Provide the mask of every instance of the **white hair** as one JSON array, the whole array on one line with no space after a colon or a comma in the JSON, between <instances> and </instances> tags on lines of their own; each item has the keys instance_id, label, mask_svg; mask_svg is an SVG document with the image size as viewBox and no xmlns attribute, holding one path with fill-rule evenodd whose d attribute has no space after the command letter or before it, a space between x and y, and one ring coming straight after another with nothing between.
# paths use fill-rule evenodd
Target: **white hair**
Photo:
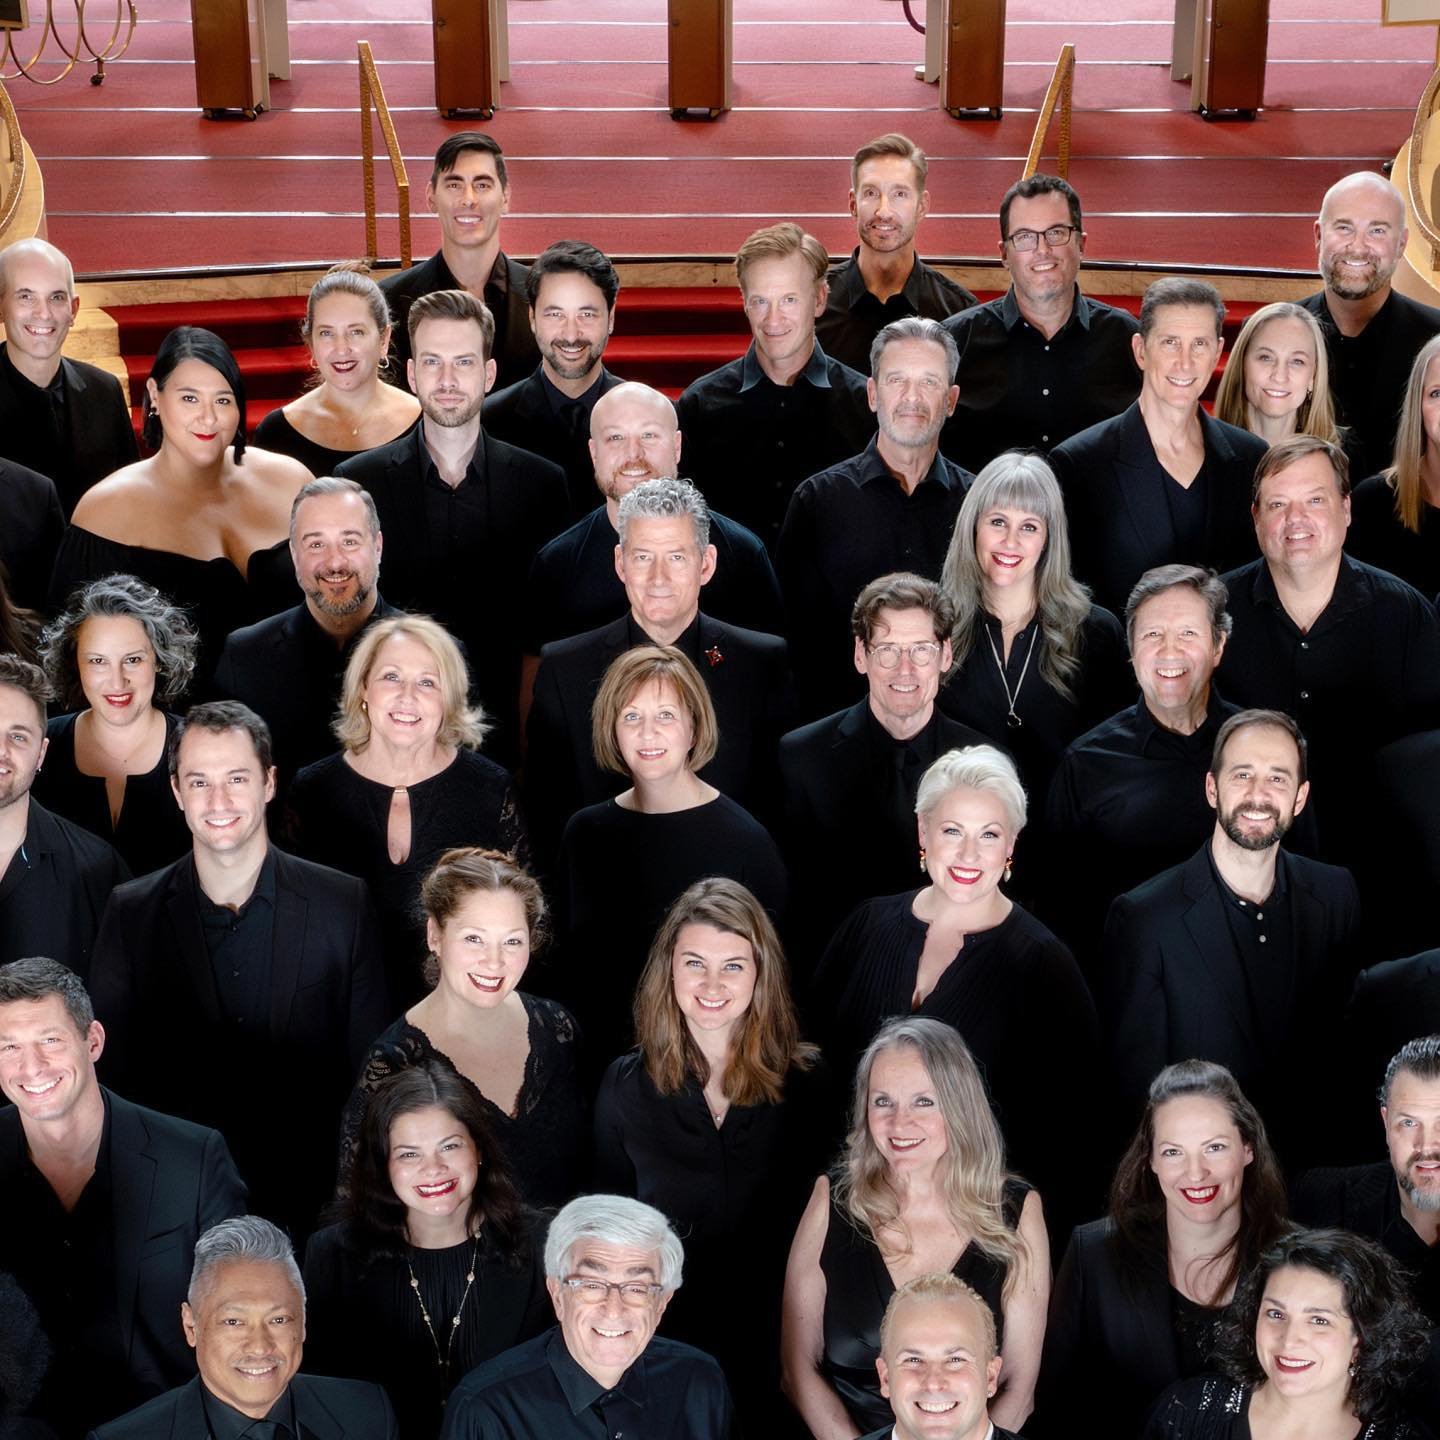
<instances>
[{"instance_id":1,"label":"white hair","mask_svg":"<svg viewBox=\"0 0 1440 1440\"><path fill-rule=\"evenodd\" d=\"M578 1197L563 1207L549 1224L543 1259L547 1276L559 1281L571 1273L572 1252L578 1243L586 1239L617 1246L625 1246L654 1252L658 1259L657 1281L667 1293L678 1289L682 1283L683 1245L663 1213L641 1201L618 1195L598 1194Z\"/></svg>"},{"instance_id":2,"label":"white hair","mask_svg":"<svg viewBox=\"0 0 1440 1440\"><path fill-rule=\"evenodd\" d=\"M623 547L629 522L633 519L668 519L688 516L693 524L697 548L703 552L709 543L710 513L704 497L697 487L688 480L675 478L658 478L637 484L620 501L617 516L618 543Z\"/></svg>"},{"instance_id":3,"label":"white hair","mask_svg":"<svg viewBox=\"0 0 1440 1440\"><path fill-rule=\"evenodd\" d=\"M1000 798L1013 831L1018 833L1027 821L1027 798L1013 761L995 746L982 744L949 751L937 759L925 772L918 788L915 811L918 816L927 817L945 795L959 787L992 792Z\"/></svg>"},{"instance_id":4,"label":"white hair","mask_svg":"<svg viewBox=\"0 0 1440 1440\"><path fill-rule=\"evenodd\" d=\"M275 1225L261 1217L245 1215L218 1222L203 1233L196 1242L192 1271L186 1298L193 1309L199 1296L207 1287L207 1281L212 1271L227 1263L242 1262L277 1264L282 1267L299 1294L303 1311L305 1300L303 1280L288 1236Z\"/></svg>"}]
</instances>

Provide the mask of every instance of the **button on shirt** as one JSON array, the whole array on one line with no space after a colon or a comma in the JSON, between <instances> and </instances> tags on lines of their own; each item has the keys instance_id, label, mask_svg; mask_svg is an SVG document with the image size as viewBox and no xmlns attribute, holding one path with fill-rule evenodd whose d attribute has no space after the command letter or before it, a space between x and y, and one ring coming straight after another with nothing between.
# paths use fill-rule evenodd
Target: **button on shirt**
<instances>
[{"instance_id":1,"label":"button on shirt","mask_svg":"<svg viewBox=\"0 0 1440 1440\"><path fill-rule=\"evenodd\" d=\"M1122 413L1140 394L1140 374L1133 357L1131 339L1139 324L1127 311L1096 302L1077 290L1070 318L1050 340L1023 318L1011 290L998 299L959 314L945 323L960 348L959 401L940 438L943 453L974 471L1010 448L1048 450L1092 425Z\"/></svg>"},{"instance_id":2,"label":"button on shirt","mask_svg":"<svg viewBox=\"0 0 1440 1440\"><path fill-rule=\"evenodd\" d=\"M1214 863L1213 852L1207 847L1230 933L1243 970L1256 1031L1262 1051L1271 1051L1285 1044L1291 1028L1294 1000L1295 968L1290 951L1289 899L1285 865L1277 865L1274 885L1269 896L1258 904L1231 891Z\"/></svg>"},{"instance_id":3,"label":"button on shirt","mask_svg":"<svg viewBox=\"0 0 1440 1440\"><path fill-rule=\"evenodd\" d=\"M212 902L196 882L196 891L206 943L223 1015L228 1023L246 1032L263 1032L269 1017L276 892L274 851L268 850L251 897L237 910Z\"/></svg>"}]
</instances>

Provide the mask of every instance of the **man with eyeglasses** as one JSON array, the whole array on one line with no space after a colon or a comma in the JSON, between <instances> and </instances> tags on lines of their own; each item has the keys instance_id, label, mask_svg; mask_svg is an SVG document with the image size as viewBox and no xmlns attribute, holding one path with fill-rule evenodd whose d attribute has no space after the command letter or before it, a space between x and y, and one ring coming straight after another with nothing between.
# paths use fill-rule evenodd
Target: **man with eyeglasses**
<instances>
[{"instance_id":1,"label":"man with eyeglasses","mask_svg":"<svg viewBox=\"0 0 1440 1440\"><path fill-rule=\"evenodd\" d=\"M953 341L937 321L916 316L894 321L875 336L868 364L867 398L880 428L862 452L805 480L792 495L775 552L803 715L815 718L850 703L859 692L852 660L851 613L857 593L876 576L904 570L939 579L956 518L973 475L939 455L939 434L958 397L954 377L959 357Z\"/></svg>"},{"instance_id":2,"label":"man with eyeglasses","mask_svg":"<svg viewBox=\"0 0 1440 1440\"><path fill-rule=\"evenodd\" d=\"M950 750L987 742L981 734L943 714L934 704L941 680L951 665L952 604L938 584L914 573L883 574L862 589L852 611L853 665L869 686L866 699L786 735L780 742L782 845L791 874L793 926L792 960L801 975L813 965L830 934L849 911L866 899L900 892L914 885L914 807L919 781L930 764ZM812 936L812 953L797 948Z\"/></svg>"},{"instance_id":3,"label":"man with eyeglasses","mask_svg":"<svg viewBox=\"0 0 1440 1440\"><path fill-rule=\"evenodd\" d=\"M1137 323L1129 313L1082 295L1076 281L1086 242L1079 197L1064 179L1039 173L1013 185L1003 197L999 213L1001 262L1012 278L1006 295L958 314L945 322L960 350L959 403L940 440L943 453L975 472L1007 448L1049 450L1083 429L1122 412L1137 396L1141 380L1130 350Z\"/></svg>"},{"instance_id":4,"label":"man with eyeglasses","mask_svg":"<svg viewBox=\"0 0 1440 1440\"><path fill-rule=\"evenodd\" d=\"M663 1214L640 1201L615 1195L588 1195L569 1202L551 1221L545 1245L545 1271L559 1326L476 1367L451 1394L440 1440L640 1440L727 1440L734 1432L733 1401L717 1361L689 1345L655 1336L655 1330L682 1278L683 1246Z\"/></svg>"}]
</instances>

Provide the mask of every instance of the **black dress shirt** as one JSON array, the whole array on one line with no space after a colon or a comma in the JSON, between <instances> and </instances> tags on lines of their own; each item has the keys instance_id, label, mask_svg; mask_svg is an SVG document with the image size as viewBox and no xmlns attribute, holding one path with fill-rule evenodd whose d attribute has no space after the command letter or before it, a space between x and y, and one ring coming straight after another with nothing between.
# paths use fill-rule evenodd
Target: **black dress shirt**
<instances>
[{"instance_id":1,"label":"black dress shirt","mask_svg":"<svg viewBox=\"0 0 1440 1440\"><path fill-rule=\"evenodd\" d=\"M860 270L858 245L849 260L831 268L828 275L829 293L826 308L816 324L816 334L826 353L863 375L870 375L870 350L878 332L892 321L916 315L939 321L977 304L977 299L970 291L916 257L909 276L899 293L882 302L867 288Z\"/></svg>"},{"instance_id":2,"label":"black dress shirt","mask_svg":"<svg viewBox=\"0 0 1440 1440\"><path fill-rule=\"evenodd\" d=\"M1358 336L1343 336L1331 315L1324 290L1300 301L1315 316L1326 339L1330 385L1339 424L1347 429L1344 438L1353 477L1370 476L1391 464L1399 416L1415 355L1432 336L1440 332L1440 310L1421 304L1394 290Z\"/></svg>"},{"instance_id":3,"label":"black dress shirt","mask_svg":"<svg viewBox=\"0 0 1440 1440\"><path fill-rule=\"evenodd\" d=\"M293 1397L288 1387L274 1403L263 1419L257 1420L244 1414L212 1394L202 1380L199 1389L204 1414L210 1434L207 1440L301 1440L302 1432L295 1418Z\"/></svg>"},{"instance_id":4,"label":"black dress shirt","mask_svg":"<svg viewBox=\"0 0 1440 1440\"><path fill-rule=\"evenodd\" d=\"M1128 311L1099 302L1081 293L1077 285L1070 318L1050 340L1023 318L1012 290L1001 297L958 314L945 323L960 349L959 401L941 436L942 451L953 459L976 472L1006 449L1049 450L1086 428L1123 412L1139 395L1141 378L1130 343L1139 323Z\"/></svg>"},{"instance_id":5,"label":"black dress shirt","mask_svg":"<svg viewBox=\"0 0 1440 1440\"><path fill-rule=\"evenodd\" d=\"M224 1022L244 1032L267 1023L270 1002L276 892L274 851L268 849L251 896L237 909L211 901L196 879L196 893L204 936Z\"/></svg>"},{"instance_id":6,"label":"black dress shirt","mask_svg":"<svg viewBox=\"0 0 1440 1440\"><path fill-rule=\"evenodd\" d=\"M792 385L777 385L762 371L753 342L745 356L695 380L683 393L676 408L685 441L685 470L710 503L752 530L773 547L793 491L802 480L862 451L876 427L863 376L827 355L817 342L806 366Z\"/></svg>"},{"instance_id":7,"label":"black dress shirt","mask_svg":"<svg viewBox=\"0 0 1440 1440\"><path fill-rule=\"evenodd\" d=\"M853 663L854 643L850 620L856 596L872 579L895 571L909 571L938 581L961 504L974 476L937 453L927 474L909 495L882 459L874 436L863 452L802 482L792 495L776 548L776 564L785 601L788 632L802 711L808 717L821 716L853 702L866 688Z\"/></svg>"},{"instance_id":8,"label":"black dress shirt","mask_svg":"<svg viewBox=\"0 0 1440 1440\"><path fill-rule=\"evenodd\" d=\"M541 549L530 571L521 621L525 628L525 653L537 656L544 644L600 627L623 616L629 609L628 597L616 572L614 551L619 537L603 503ZM716 549L715 571L702 592L705 612L729 624L766 633L778 633L781 627L781 595L774 568L762 541L752 531L711 510L709 539Z\"/></svg>"},{"instance_id":9,"label":"black dress shirt","mask_svg":"<svg viewBox=\"0 0 1440 1440\"><path fill-rule=\"evenodd\" d=\"M1286 866L1277 866L1271 893L1258 903L1233 892L1215 865L1212 846L1203 847L1210 862L1234 951L1239 958L1249 996L1250 1007L1256 1021L1258 1047L1269 1052L1284 1044L1288 1031L1287 1019L1295 1002L1295 976L1287 961L1292 943Z\"/></svg>"},{"instance_id":10,"label":"black dress shirt","mask_svg":"<svg viewBox=\"0 0 1440 1440\"><path fill-rule=\"evenodd\" d=\"M452 1394L441 1440L662 1440L728 1440L733 1432L733 1405L724 1377L715 1360L687 1345L655 1335L613 1389L606 1390L570 1356L558 1327L474 1369Z\"/></svg>"},{"instance_id":11,"label":"black dress shirt","mask_svg":"<svg viewBox=\"0 0 1440 1440\"><path fill-rule=\"evenodd\" d=\"M1345 552L1407 582L1433 602L1440 594L1440 509L1421 499L1419 531L1412 531L1402 523L1395 509L1395 492L1382 475L1374 475L1356 485L1351 494L1351 523L1345 538Z\"/></svg>"}]
</instances>

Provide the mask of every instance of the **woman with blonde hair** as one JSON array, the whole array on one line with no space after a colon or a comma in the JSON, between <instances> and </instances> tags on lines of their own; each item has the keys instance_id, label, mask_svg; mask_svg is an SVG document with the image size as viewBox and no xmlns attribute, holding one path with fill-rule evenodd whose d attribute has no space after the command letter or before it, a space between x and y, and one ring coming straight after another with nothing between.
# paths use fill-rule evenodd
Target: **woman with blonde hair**
<instances>
[{"instance_id":1,"label":"woman with blonde hair","mask_svg":"<svg viewBox=\"0 0 1440 1440\"><path fill-rule=\"evenodd\" d=\"M685 1283L666 1313L667 1332L716 1356L728 1374L741 1412L760 1434L776 1403L779 1307L786 1250L814 1176L832 1149L830 1075L815 1047L802 1041L780 940L765 909L750 891L734 880L712 876L692 884L672 905L654 938L635 998L636 1048L612 1062L601 1084L595 1110L595 1189L634 1196L662 1210L686 1235ZM738 1292L734 1283L735 1255L743 1246L748 1284Z\"/></svg>"},{"instance_id":2,"label":"woman with blonde hair","mask_svg":"<svg viewBox=\"0 0 1440 1440\"><path fill-rule=\"evenodd\" d=\"M419 416L419 402L403 386L404 376L384 376L392 327L386 298L362 260L334 265L311 289L299 334L310 352L316 383L296 400L267 414L255 429L256 444L297 459L315 476L331 476L337 466L357 453L389 443L411 428Z\"/></svg>"},{"instance_id":3,"label":"woman with blonde hair","mask_svg":"<svg viewBox=\"0 0 1440 1440\"><path fill-rule=\"evenodd\" d=\"M1416 356L1403 402L1392 465L1377 475L1357 481L1351 495L1351 522L1345 549L1354 557L1400 577L1433 601L1440 592L1440 335L1427 342Z\"/></svg>"},{"instance_id":4,"label":"woman with blonde hair","mask_svg":"<svg viewBox=\"0 0 1440 1440\"><path fill-rule=\"evenodd\" d=\"M1297 433L1310 435L1340 444L1329 383L1327 349L1318 322L1308 310L1294 302L1276 302L1258 309L1243 325L1220 380L1215 405L1215 418L1250 431L1272 445Z\"/></svg>"},{"instance_id":5,"label":"woman with blonde hair","mask_svg":"<svg viewBox=\"0 0 1440 1440\"><path fill-rule=\"evenodd\" d=\"M782 1347L783 1386L817 1440L851 1440L894 1421L875 1372L881 1323L891 1293L918 1275L951 1271L983 1296L993 1312L1004 1365L1001 1389L989 1412L996 1425L1018 1431L1031 1410L1044 1332L1049 1283L1049 1246L1038 1193L1006 1170L1004 1144L972 1054L953 1027L926 1017L903 1017L884 1024L864 1052L857 1072L849 1138L832 1175L818 1179L791 1249L785 1284Z\"/></svg>"},{"instance_id":6,"label":"woman with blonde hair","mask_svg":"<svg viewBox=\"0 0 1440 1440\"><path fill-rule=\"evenodd\" d=\"M297 773L288 796L290 844L299 854L368 881L381 918L392 999L409 1002L421 994L419 960L424 953L415 909L422 877L444 850L457 845L481 845L527 857L527 843L510 774L477 751L487 731L482 711L468 703L469 675L459 645L441 625L424 615L396 615L369 626L355 646L346 669L334 731L343 749Z\"/></svg>"}]
</instances>

